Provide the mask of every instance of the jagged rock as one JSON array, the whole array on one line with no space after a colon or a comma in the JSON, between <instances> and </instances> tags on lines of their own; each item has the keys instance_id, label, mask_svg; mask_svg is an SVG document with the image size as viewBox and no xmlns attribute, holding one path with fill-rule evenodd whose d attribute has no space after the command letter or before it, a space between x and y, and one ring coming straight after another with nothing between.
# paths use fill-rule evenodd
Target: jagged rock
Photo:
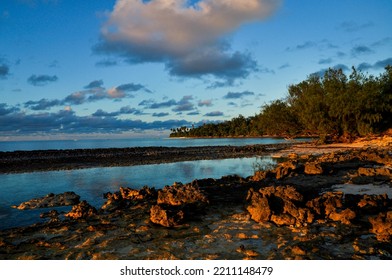
<instances>
[{"instance_id":1,"label":"jagged rock","mask_svg":"<svg viewBox=\"0 0 392 280\"><path fill-rule=\"evenodd\" d=\"M275 175L276 173L276 179L281 179L290 175L294 172L295 173L301 172L303 169L303 164L302 164L295 160L291 161L289 161L279 164L274 170Z\"/></svg>"},{"instance_id":2,"label":"jagged rock","mask_svg":"<svg viewBox=\"0 0 392 280\"><path fill-rule=\"evenodd\" d=\"M303 204L303 196L293 187L280 187L271 187L263 188L256 192L253 190L249 191L247 199L250 203L247 209L251 216L251 218L257 222L265 222L270 221L280 226L287 225L285 226L293 225L300 226L312 222L315 216L307 209L300 206Z\"/></svg>"},{"instance_id":3,"label":"jagged rock","mask_svg":"<svg viewBox=\"0 0 392 280\"><path fill-rule=\"evenodd\" d=\"M176 183L172 186L167 186L162 190L158 191L158 195L157 202L158 204L162 204L174 206L187 205L194 205L197 207L204 207L208 204L208 200L206 196L202 192L199 188L191 185L190 184L184 185L180 183Z\"/></svg>"},{"instance_id":4,"label":"jagged rock","mask_svg":"<svg viewBox=\"0 0 392 280\"><path fill-rule=\"evenodd\" d=\"M73 192L64 192L66 193L59 194L55 194L51 193L49 194L44 197L32 199L26 202L21 203L19 206L11 206L14 208L18 208L16 209L23 210L41 208L47 208L52 207L65 206L74 205L79 203L80 196L76 194Z\"/></svg>"},{"instance_id":5,"label":"jagged rock","mask_svg":"<svg viewBox=\"0 0 392 280\"><path fill-rule=\"evenodd\" d=\"M329 214L328 218L334 221L338 221L342 223L348 225L352 223L350 221L356 218L356 213L352 210L347 208L341 211L335 211Z\"/></svg>"},{"instance_id":6,"label":"jagged rock","mask_svg":"<svg viewBox=\"0 0 392 280\"><path fill-rule=\"evenodd\" d=\"M97 210L94 207L87 203L88 202L84 200L78 204L73 206L71 210L71 211L64 215L66 217L73 219L85 219L93 216L97 214Z\"/></svg>"},{"instance_id":7,"label":"jagged rock","mask_svg":"<svg viewBox=\"0 0 392 280\"><path fill-rule=\"evenodd\" d=\"M364 194L366 195L361 196L361 198L357 205L362 211L371 214L377 214L377 213L386 211L388 207L391 203L390 199L388 199L388 195L387 194L377 195L368 195Z\"/></svg>"},{"instance_id":8,"label":"jagged rock","mask_svg":"<svg viewBox=\"0 0 392 280\"><path fill-rule=\"evenodd\" d=\"M154 223L162 225L166 227L171 227L176 226L182 223L187 219L203 211L208 204L208 200L198 187L191 185L193 184L184 185L180 183L176 183L172 186L167 186L162 190L158 191L157 205L153 206L150 211L150 220Z\"/></svg>"},{"instance_id":9,"label":"jagged rock","mask_svg":"<svg viewBox=\"0 0 392 280\"><path fill-rule=\"evenodd\" d=\"M272 212L269 206L267 197L265 197L261 194L251 189L248 194L247 200L250 201L250 205L248 205L247 209L250 214L252 219L257 222L268 222L270 219Z\"/></svg>"},{"instance_id":10,"label":"jagged rock","mask_svg":"<svg viewBox=\"0 0 392 280\"><path fill-rule=\"evenodd\" d=\"M310 175L320 175L324 173L324 170L321 164L319 163L312 162L308 162L307 164L306 162L304 169L304 173Z\"/></svg>"},{"instance_id":11,"label":"jagged rock","mask_svg":"<svg viewBox=\"0 0 392 280\"><path fill-rule=\"evenodd\" d=\"M150 219L153 223L161 225L165 227L172 227L180 225L184 222L185 218L185 212L180 209L172 209L174 208L169 209L165 209L164 206L160 205L155 205L151 207L150 212Z\"/></svg>"},{"instance_id":12,"label":"jagged rock","mask_svg":"<svg viewBox=\"0 0 392 280\"><path fill-rule=\"evenodd\" d=\"M307 202L306 205L309 209L313 211L318 215L322 217L322 218L327 217L332 213L336 211L337 207L339 209L343 207L343 201L342 203L343 193L341 192L327 192L318 197L315 198Z\"/></svg>"},{"instance_id":13,"label":"jagged rock","mask_svg":"<svg viewBox=\"0 0 392 280\"><path fill-rule=\"evenodd\" d=\"M111 193L109 192L103 195L107 200L101 208L106 211L111 212L118 210L127 208L128 207L136 202L141 201L148 201L157 198L157 192L154 188L150 188L146 186L139 190L127 188L120 187L119 192Z\"/></svg>"},{"instance_id":14,"label":"jagged rock","mask_svg":"<svg viewBox=\"0 0 392 280\"><path fill-rule=\"evenodd\" d=\"M369 218L369 222L371 223L372 227L371 232L375 234L376 234L377 240L384 242L390 242L392 233L392 211L389 211L385 213L380 213L378 216Z\"/></svg>"},{"instance_id":15,"label":"jagged rock","mask_svg":"<svg viewBox=\"0 0 392 280\"><path fill-rule=\"evenodd\" d=\"M49 218L51 223L57 222L61 220L59 220L59 215L61 215L57 212L59 211L53 210L51 210L51 211L43 213L40 214L40 218Z\"/></svg>"}]
</instances>

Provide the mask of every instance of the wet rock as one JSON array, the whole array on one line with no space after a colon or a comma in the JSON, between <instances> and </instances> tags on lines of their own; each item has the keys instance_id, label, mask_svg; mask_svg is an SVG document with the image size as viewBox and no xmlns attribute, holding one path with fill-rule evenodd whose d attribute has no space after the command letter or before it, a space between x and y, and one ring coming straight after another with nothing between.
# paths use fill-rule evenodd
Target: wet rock
<instances>
[{"instance_id":1,"label":"wet rock","mask_svg":"<svg viewBox=\"0 0 392 280\"><path fill-rule=\"evenodd\" d=\"M72 219L85 219L94 216L98 213L96 209L94 207L87 203L88 202L84 200L78 204L73 206L71 210L71 211L64 215L64 216L69 218Z\"/></svg>"},{"instance_id":2,"label":"wet rock","mask_svg":"<svg viewBox=\"0 0 392 280\"><path fill-rule=\"evenodd\" d=\"M59 212L55 210L51 210L51 211L43 213L40 214L40 218L46 219L44 218L49 218L51 223L59 222L60 221L59 217L60 213L57 213Z\"/></svg>"},{"instance_id":3,"label":"wet rock","mask_svg":"<svg viewBox=\"0 0 392 280\"><path fill-rule=\"evenodd\" d=\"M371 223L372 227L370 231L376 235L377 240L384 242L389 242L391 241L392 229L392 211L389 211L385 213L381 213L375 217L370 217L369 220L370 224Z\"/></svg>"},{"instance_id":4,"label":"wet rock","mask_svg":"<svg viewBox=\"0 0 392 280\"><path fill-rule=\"evenodd\" d=\"M174 227L180 225L184 222L185 218L185 212L180 209L173 208L169 208L165 209L165 207L161 205L155 205L151 207L150 212L150 219L153 223L161 225L165 227Z\"/></svg>"},{"instance_id":5,"label":"wet rock","mask_svg":"<svg viewBox=\"0 0 392 280\"><path fill-rule=\"evenodd\" d=\"M370 214L376 214L380 212L385 212L390 204L391 204L391 200L389 199L387 194L377 195L368 195L366 194L362 196L357 204L357 206L364 212Z\"/></svg>"},{"instance_id":6,"label":"wet rock","mask_svg":"<svg viewBox=\"0 0 392 280\"><path fill-rule=\"evenodd\" d=\"M137 202L153 200L157 198L157 192L154 188L150 188L146 186L139 190L127 188L120 187L119 191L112 194L109 192L103 195L107 200L101 208L103 210L110 212L127 208L137 203Z\"/></svg>"},{"instance_id":7,"label":"wet rock","mask_svg":"<svg viewBox=\"0 0 392 280\"><path fill-rule=\"evenodd\" d=\"M73 192L64 192L66 193L59 194L55 194L51 193L49 194L44 197L32 199L26 202L21 203L19 206L11 206L14 208L18 208L16 209L23 210L41 208L48 208L53 207L64 206L75 205L79 203L80 196L76 194Z\"/></svg>"}]
</instances>

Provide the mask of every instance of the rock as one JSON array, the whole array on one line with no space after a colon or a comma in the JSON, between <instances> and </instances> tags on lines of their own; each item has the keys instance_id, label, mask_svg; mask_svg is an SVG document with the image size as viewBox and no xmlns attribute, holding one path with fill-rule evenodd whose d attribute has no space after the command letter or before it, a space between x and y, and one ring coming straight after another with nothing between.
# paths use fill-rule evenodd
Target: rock
<instances>
[{"instance_id":1,"label":"rock","mask_svg":"<svg viewBox=\"0 0 392 280\"><path fill-rule=\"evenodd\" d=\"M40 214L40 218L50 218L50 222L52 223L60 221L59 216L60 214L55 210L51 210L51 211L43 213Z\"/></svg>"},{"instance_id":2,"label":"rock","mask_svg":"<svg viewBox=\"0 0 392 280\"><path fill-rule=\"evenodd\" d=\"M171 186L167 186L162 190L158 191L157 205L152 206L150 210L150 219L153 223L163 225L161 226L170 227L181 225L186 219L194 218L206 208L209 202L207 198L199 188L191 184L184 185L180 183L176 183Z\"/></svg>"},{"instance_id":3,"label":"rock","mask_svg":"<svg viewBox=\"0 0 392 280\"><path fill-rule=\"evenodd\" d=\"M174 227L180 225L184 222L185 218L185 213L180 209L165 209L164 206L160 205L155 205L151 207L150 212L150 219L153 223L161 225L165 227Z\"/></svg>"},{"instance_id":4,"label":"rock","mask_svg":"<svg viewBox=\"0 0 392 280\"><path fill-rule=\"evenodd\" d=\"M313 222L314 216L308 209L302 207L303 203L303 196L295 188L290 186L284 187L279 186L277 187L269 187L263 188L256 192L254 190L250 190L248 194L247 200L249 203L247 209L251 216L251 218L257 222L266 222L270 221L279 226L288 226L292 225L301 226Z\"/></svg>"},{"instance_id":5,"label":"rock","mask_svg":"<svg viewBox=\"0 0 392 280\"><path fill-rule=\"evenodd\" d=\"M370 214L376 214L380 212L385 212L390 204L391 202L388 198L388 194L376 195L370 195L364 194L361 198L357 205L363 212Z\"/></svg>"},{"instance_id":6,"label":"rock","mask_svg":"<svg viewBox=\"0 0 392 280\"><path fill-rule=\"evenodd\" d=\"M348 225L352 223L350 221L356 218L356 214L353 210L349 209L343 209L345 210L329 213L331 214L327 217L330 219L334 221L338 221L342 223Z\"/></svg>"},{"instance_id":7,"label":"rock","mask_svg":"<svg viewBox=\"0 0 392 280\"><path fill-rule=\"evenodd\" d=\"M258 192L256 192L252 189L248 192L248 196L247 200L250 201L250 205L247 206L247 210L250 214L252 219L257 222L268 222L270 219L272 212L270 208L268 203L268 199Z\"/></svg>"},{"instance_id":8,"label":"rock","mask_svg":"<svg viewBox=\"0 0 392 280\"><path fill-rule=\"evenodd\" d=\"M308 162L307 164L306 162L304 169L304 173L310 175L320 175L324 173L324 170L321 164L319 163L312 162Z\"/></svg>"},{"instance_id":9,"label":"rock","mask_svg":"<svg viewBox=\"0 0 392 280\"><path fill-rule=\"evenodd\" d=\"M370 231L376 235L377 240L384 242L389 242L391 241L392 229L392 211L389 211L385 213L380 213L378 216L369 218L369 222L371 223L372 227Z\"/></svg>"},{"instance_id":10,"label":"rock","mask_svg":"<svg viewBox=\"0 0 392 280\"><path fill-rule=\"evenodd\" d=\"M158 195L157 202L159 204L164 204L173 206L190 205L194 205L198 207L205 207L208 203L208 199L201 191L198 187L193 186L189 184L183 186L181 183L177 183L172 186L167 186L162 190L158 191Z\"/></svg>"},{"instance_id":11,"label":"rock","mask_svg":"<svg viewBox=\"0 0 392 280\"><path fill-rule=\"evenodd\" d=\"M71 211L64 215L66 217L73 219L85 219L93 216L97 214L97 210L94 207L87 203L88 202L84 200L78 204L73 206L71 210Z\"/></svg>"},{"instance_id":12,"label":"rock","mask_svg":"<svg viewBox=\"0 0 392 280\"><path fill-rule=\"evenodd\" d=\"M154 188L150 188L146 186L139 190L127 188L120 187L119 192L111 193L109 192L103 195L107 200L101 208L103 210L110 212L127 208L132 205L138 202L143 201L149 201L157 198L157 192Z\"/></svg>"},{"instance_id":13,"label":"rock","mask_svg":"<svg viewBox=\"0 0 392 280\"><path fill-rule=\"evenodd\" d=\"M53 207L64 206L75 205L79 203L80 196L76 194L73 192L64 192L66 193L59 194L55 194L51 193L49 194L44 197L32 199L26 202L21 203L19 206L11 206L14 208L18 208L16 209L23 210L41 208L48 208Z\"/></svg>"},{"instance_id":14,"label":"rock","mask_svg":"<svg viewBox=\"0 0 392 280\"><path fill-rule=\"evenodd\" d=\"M303 165L299 163L295 160L290 161L284 162L278 165L274 170L274 171L276 175L276 179L282 179L288 176L292 175L292 173L297 173L302 171L303 169Z\"/></svg>"}]
</instances>

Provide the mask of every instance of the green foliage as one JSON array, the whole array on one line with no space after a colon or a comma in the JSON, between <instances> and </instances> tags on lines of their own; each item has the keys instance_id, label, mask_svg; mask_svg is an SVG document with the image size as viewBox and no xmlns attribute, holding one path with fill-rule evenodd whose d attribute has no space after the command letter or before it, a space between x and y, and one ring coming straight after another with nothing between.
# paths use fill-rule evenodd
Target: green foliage
<instances>
[{"instance_id":1,"label":"green foliage","mask_svg":"<svg viewBox=\"0 0 392 280\"><path fill-rule=\"evenodd\" d=\"M289 137L309 135L318 135L322 140L329 136L363 136L384 131L392 127L392 66L387 66L384 72L379 77L367 76L353 67L351 74L347 77L341 69L328 69L323 76L310 75L306 80L288 87L288 97L284 100L276 100L263 106L260 113L247 118L241 115L231 120L216 124L203 124L202 126L190 129L183 127L172 130L171 137L231 137L254 136L274 136Z\"/></svg>"}]
</instances>

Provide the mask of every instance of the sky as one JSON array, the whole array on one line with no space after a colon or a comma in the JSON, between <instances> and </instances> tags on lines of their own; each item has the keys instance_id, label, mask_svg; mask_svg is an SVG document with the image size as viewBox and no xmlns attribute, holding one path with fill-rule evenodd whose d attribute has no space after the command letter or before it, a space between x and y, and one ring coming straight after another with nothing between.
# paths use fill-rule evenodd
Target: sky
<instances>
[{"instance_id":1,"label":"sky","mask_svg":"<svg viewBox=\"0 0 392 280\"><path fill-rule=\"evenodd\" d=\"M384 71L385 66L392 65L392 0L382 0L199 0L0 0L0 141L52 139L119 138L146 136L167 136L172 128L228 120L241 114L246 117L258 114L264 104L286 97L288 86L302 81L315 72L321 74L328 68L341 68L349 74L353 66L369 75L378 75Z\"/></svg>"}]
</instances>

